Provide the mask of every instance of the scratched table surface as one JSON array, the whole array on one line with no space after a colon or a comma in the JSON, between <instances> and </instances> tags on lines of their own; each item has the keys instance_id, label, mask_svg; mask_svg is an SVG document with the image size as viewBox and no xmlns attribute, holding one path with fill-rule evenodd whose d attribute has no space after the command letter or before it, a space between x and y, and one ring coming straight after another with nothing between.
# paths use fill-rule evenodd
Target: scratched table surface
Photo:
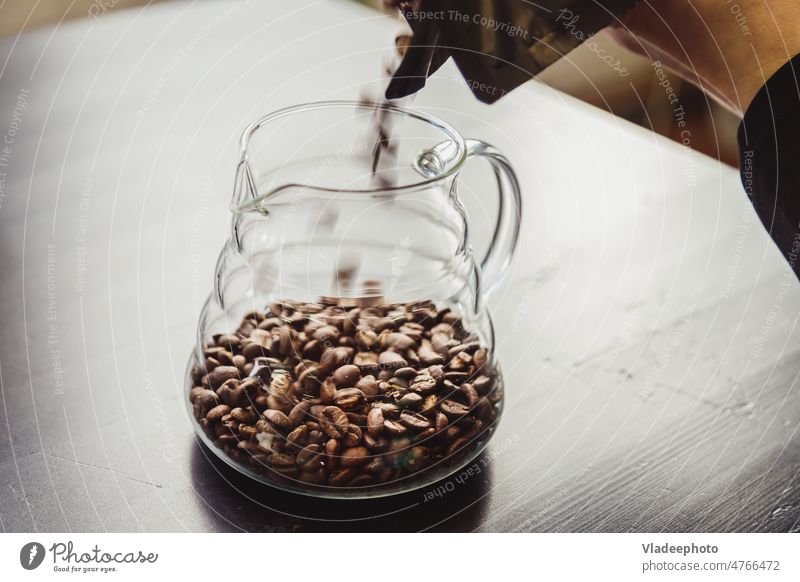
<instances>
[{"instance_id":1,"label":"scratched table surface","mask_svg":"<svg viewBox=\"0 0 800 582\"><path fill-rule=\"evenodd\" d=\"M6 531L420 531L797 531L800 518L800 332L800 288L751 211L736 171L533 82L490 107L474 101L452 65L443 68L411 105L452 122L465 135L490 141L510 157L524 188L523 230L518 253L502 286L490 300L507 387L506 413L492 442L476 467L430 489L372 502L319 502L255 485L220 465L196 440L184 404L183 372L202 302L211 287L214 262L227 233L238 136L248 122L279 107L317 99L357 98L365 87L375 89L399 24L351 2L173 2L71 22L0 41L0 195L0 423L0 527ZM465 171L461 193L470 214L474 248L485 245L494 210L482 181L486 168L477 163Z\"/></svg>"}]
</instances>

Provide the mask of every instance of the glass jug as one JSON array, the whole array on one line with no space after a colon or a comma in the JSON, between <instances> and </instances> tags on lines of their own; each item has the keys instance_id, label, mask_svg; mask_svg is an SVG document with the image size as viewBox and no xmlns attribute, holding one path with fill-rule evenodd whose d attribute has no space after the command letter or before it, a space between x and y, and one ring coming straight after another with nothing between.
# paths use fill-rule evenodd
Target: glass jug
<instances>
[{"instance_id":1,"label":"glass jug","mask_svg":"<svg viewBox=\"0 0 800 582\"><path fill-rule=\"evenodd\" d=\"M504 384L494 352L494 334L484 297L500 284L518 240L521 202L518 182L506 158L484 142L463 139L451 126L431 116L386 104L322 102L282 109L253 123L243 133L232 204L231 233L216 263L214 287L200 315L196 347L187 368L187 404L201 440L227 464L263 483L299 493L334 498L373 497L403 492L431 484L462 468L480 453L492 435L502 410ZM489 250L479 267L468 244L468 219L457 195L457 176L468 157L485 156L495 172L500 200L498 219Z\"/></svg>"}]
</instances>

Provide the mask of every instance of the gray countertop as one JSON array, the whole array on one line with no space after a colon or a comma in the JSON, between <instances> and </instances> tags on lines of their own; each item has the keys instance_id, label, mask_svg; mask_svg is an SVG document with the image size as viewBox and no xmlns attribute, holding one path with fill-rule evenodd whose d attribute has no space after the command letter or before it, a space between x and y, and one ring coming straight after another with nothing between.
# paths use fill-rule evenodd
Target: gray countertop
<instances>
[{"instance_id":1,"label":"gray countertop","mask_svg":"<svg viewBox=\"0 0 800 582\"><path fill-rule=\"evenodd\" d=\"M362 87L375 85L398 24L353 3L301 2L174 2L110 14L0 40L0 154L0 262L0 527L7 531L300 531L323 530L648 531L797 531L800 518L800 397L798 393L800 288L751 211L735 171L532 82L490 107L475 102L452 66L444 67L412 104L451 122L467 136L486 139L508 155L521 177L525 202L521 247L507 279L490 300L507 387L507 412L477 472L451 483L445 495L426 502L424 491L382 501L347 503L313 501L259 487L214 463L196 440L183 405L183 374L201 304L211 287L214 260L226 236L238 136L249 121L281 106L319 99L357 98ZM474 167L462 179L476 247L484 246L493 211Z\"/></svg>"}]
</instances>

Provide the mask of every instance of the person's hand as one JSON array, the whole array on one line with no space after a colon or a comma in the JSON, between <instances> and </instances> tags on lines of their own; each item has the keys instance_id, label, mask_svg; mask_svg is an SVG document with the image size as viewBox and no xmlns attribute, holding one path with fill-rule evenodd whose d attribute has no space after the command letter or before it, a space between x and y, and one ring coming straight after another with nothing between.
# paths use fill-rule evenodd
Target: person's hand
<instances>
[{"instance_id":1,"label":"person's hand","mask_svg":"<svg viewBox=\"0 0 800 582\"><path fill-rule=\"evenodd\" d=\"M742 115L760 88L774 72L800 51L800 0L643 0L609 29L611 36L626 47L660 62L700 88L727 107Z\"/></svg>"}]
</instances>

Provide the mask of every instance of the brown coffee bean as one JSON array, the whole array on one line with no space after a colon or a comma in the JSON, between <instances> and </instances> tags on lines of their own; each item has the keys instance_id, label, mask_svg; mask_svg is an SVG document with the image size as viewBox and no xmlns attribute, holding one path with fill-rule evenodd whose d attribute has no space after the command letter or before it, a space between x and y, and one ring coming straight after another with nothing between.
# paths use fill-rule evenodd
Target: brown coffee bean
<instances>
[{"instance_id":1,"label":"brown coffee bean","mask_svg":"<svg viewBox=\"0 0 800 582\"><path fill-rule=\"evenodd\" d=\"M224 404L221 404L217 406L210 409L206 415L206 420L211 423L219 422L225 415L229 414L231 410L230 407Z\"/></svg>"},{"instance_id":2,"label":"brown coffee bean","mask_svg":"<svg viewBox=\"0 0 800 582\"><path fill-rule=\"evenodd\" d=\"M396 404L389 402L374 402L373 407L379 408L386 418L396 418L400 413L400 408Z\"/></svg>"},{"instance_id":3,"label":"brown coffee bean","mask_svg":"<svg viewBox=\"0 0 800 582\"><path fill-rule=\"evenodd\" d=\"M299 446L303 446L307 443L309 431L309 428L305 425L299 425L290 432L287 436L286 440L290 445Z\"/></svg>"},{"instance_id":4,"label":"brown coffee bean","mask_svg":"<svg viewBox=\"0 0 800 582\"><path fill-rule=\"evenodd\" d=\"M444 375L445 379L455 384L459 384L465 381L469 378L469 372L451 371L447 371Z\"/></svg>"},{"instance_id":5,"label":"brown coffee bean","mask_svg":"<svg viewBox=\"0 0 800 582\"><path fill-rule=\"evenodd\" d=\"M324 343L318 340L311 340L305 344L302 350L302 356L307 359L311 360L318 361L322 354L325 348Z\"/></svg>"},{"instance_id":6,"label":"brown coffee bean","mask_svg":"<svg viewBox=\"0 0 800 582\"><path fill-rule=\"evenodd\" d=\"M271 409L264 412L264 418L272 428L280 432L287 432L292 429L292 424L288 417L282 412L278 410L273 410Z\"/></svg>"},{"instance_id":7,"label":"brown coffee bean","mask_svg":"<svg viewBox=\"0 0 800 582\"><path fill-rule=\"evenodd\" d=\"M476 368L480 370L485 366L488 360L488 351L484 348L480 348L474 353L473 358L473 362Z\"/></svg>"},{"instance_id":8,"label":"brown coffee bean","mask_svg":"<svg viewBox=\"0 0 800 582\"><path fill-rule=\"evenodd\" d=\"M253 410L249 408L245 409L238 407L233 409L230 413L234 420L241 423L248 424L253 424L257 421L257 416Z\"/></svg>"},{"instance_id":9,"label":"brown coffee bean","mask_svg":"<svg viewBox=\"0 0 800 582\"><path fill-rule=\"evenodd\" d=\"M447 455L449 456L454 454L469 444L470 440L465 437L460 437L452 442L447 449Z\"/></svg>"},{"instance_id":10,"label":"brown coffee bean","mask_svg":"<svg viewBox=\"0 0 800 582\"><path fill-rule=\"evenodd\" d=\"M267 462L271 465L276 468L285 467L295 467L296 461L294 457L290 455L281 453L274 453L268 457Z\"/></svg>"},{"instance_id":11,"label":"brown coffee bean","mask_svg":"<svg viewBox=\"0 0 800 582\"><path fill-rule=\"evenodd\" d=\"M493 382L492 379L485 375L481 375L473 380L472 385L475 390L481 395L484 396L488 394L491 390L493 386Z\"/></svg>"},{"instance_id":12,"label":"brown coffee bean","mask_svg":"<svg viewBox=\"0 0 800 582\"><path fill-rule=\"evenodd\" d=\"M406 367L398 369L394 372L394 377L402 380L407 381L414 379L418 374L416 370L412 367Z\"/></svg>"},{"instance_id":13,"label":"brown coffee bean","mask_svg":"<svg viewBox=\"0 0 800 582\"><path fill-rule=\"evenodd\" d=\"M401 408L405 408L416 409L420 407L423 401L423 397L419 394L413 392L409 392L401 397L396 404Z\"/></svg>"},{"instance_id":14,"label":"brown coffee bean","mask_svg":"<svg viewBox=\"0 0 800 582\"><path fill-rule=\"evenodd\" d=\"M361 350L368 351L378 344L378 335L374 331L361 329L356 332L355 339L356 344Z\"/></svg>"},{"instance_id":15,"label":"brown coffee bean","mask_svg":"<svg viewBox=\"0 0 800 582\"><path fill-rule=\"evenodd\" d=\"M334 401L337 406L345 410L351 410L359 408L363 406L365 402L365 396L363 392L356 388L346 388L337 391Z\"/></svg>"},{"instance_id":16,"label":"brown coffee bean","mask_svg":"<svg viewBox=\"0 0 800 582\"><path fill-rule=\"evenodd\" d=\"M312 366L305 369L298 378L298 383L302 391L307 394L318 394L322 380L322 374L320 370L317 366Z\"/></svg>"},{"instance_id":17,"label":"brown coffee bean","mask_svg":"<svg viewBox=\"0 0 800 582\"><path fill-rule=\"evenodd\" d=\"M468 414L469 410L466 406L456 401L450 399L446 399L439 403L441 411L449 417L460 417Z\"/></svg>"},{"instance_id":18,"label":"brown coffee bean","mask_svg":"<svg viewBox=\"0 0 800 582\"><path fill-rule=\"evenodd\" d=\"M382 334L380 337L380 343L382 348L392 348L399 352L414 348L416 346L416 342L408 336L402 333L394 332L395 333Z\"/></svg>"},{"instance_id":19,"label":"brown coffee bean","mask_svg":"<svg viewBox=\"0 0 800 582\"><path fill-rule=\"evenodd\" d=\"M240 381L236 379L230 379L217 389L216 393L220 400L232 407L243 406L247 405L247 397L245 392L241 387Z\"/></svg>"},{"instance_id":20,"label":"brown coffee bean","mask_svg":"<svg viewBox=\"0 0 800 582\"><path fill-rule=\"evenodd\" d=\"M349 487L355 488L368 486L374 484L374 478L372 475L365 473L360 473L350 481L347 485Z\"/></svg>"},{"instance_id":21,"label":"brown coffee bean","mask_svg":"<svg viewBox=\"0 0 800 582\"><path fill-rule=\"evenodd\" d=\"M337 369L333 374L332 378L337 387L342 388L354 387L361 377L360 369L355 365L345 365Z\"/></svg>"},{"instance_id":22,"label":"brown coffee bean","mask_svg":"<svg viewBox=\"0 0 800 582\"><path fill-rule=\"evenodd\" d=\"M430 421L422 415L417 413L413 413L408 411L402 411L399 422L405 426L415 431L422 431L431 427Z\"/></svg>"},{"instance_id":23,"label":"brown coffee bean","mask_svg":"<svg viewBox=\"0 0 800 582\"><path fill-rule=\"evenodd\" d=\"M437 431L442 431L446 429L449 425L449 421L446 415L440 412L436 416L435 423L435 427Z\"/></svg>"},{"instance_id":24,"label":"brown coffee bean","mask_svg":"<svg viewBox=\"0 0 800 582\"><path fill-rule=\"evenodd\" d=\"M322 384L319 389L319 393L320 401L325 404L333 404L335 397L336 393L336 389L331 378L326 378Z\"/></svg>"},{"instance_id":25,"label":"brown coffee bean","mask_svg":"<svg viewBox=\"0 0 800 582\"><path fill-rule=\"evenodd\" d=\"M238 429L240 436L244 439L251 440L255 440L259 432L254 426L247 425L241 424Z\"/></svg>"},{"instance_id":26,"label":"brown coffee bean","mask_svg":"<svg viewBox=\"0 0 800 582\"><path fill-rule=\"evenodd\" d=\"M407 431L406 427L399 423L394 421L388 420L384 420L384 429L388 434L396 436L405 434Z\"/></svg>"},{"instance_id":27,"label":"brown coffee bean","mask_svg":"<svg viewBox=\"0 0 800 582\"><path fill-rule=\"evenodd\" d=\"M344 468L356 467L365 464L368 460L370 455L368 450L362 446L358 446L345 449L340 458L340 465Z\"/></svg>"},{"instance_id":28,"label":"brown coffee bean","mask_svg":"<svg viewBox=\"0 0 800 582\"><path fill-rule=\"evenodd\" d=\"M324 343L328 342L332 343L336 343L339 339L340 333L339 329L331 325L319 327L313 334L313 338L320 341Z\"/></svg>"},{"instance_id":29,"label":"brown coffee bean","mask_svg":"<svg viewBox=\"0 0 800 582\"><path fill-rule=\"evenodd\" d=\"M346 364L347 364L352 357L354 352L353 348L343 347L338 347L334 348L327 348L323 353L320 359L320 369L323 374L330 374L333 370Z\"/></svg>"},{"instance_id":30,"label":"brown coffee bean","mask_svg":"<svg viewBox=\"0 0 800 582\"><path fill-rule=\"evenodd\" d=\"M211 389L215 390L222 386L227 381L233 379L238 379L240 376L240 371L234 366L217 366L214 370L207 374L206 378L208 385Z\"/></svg>"},{"instance_id":31,"label":"brown coffee bean","mask_svg":"<svg viewBox=\"0 0 800 582\"><path fill-rule=\"evenodd\" d=\"M382 437L375 437L368 434L364 434L363 439L364 445L370 450L374 452L380 452L384 451L388 448L389 444L388 440Z\"/></svg>"},{"instance_id":32,"label":"brown coffee bean","mask_svg":"<svg viewBox=\"0 0 800 582\"><path fill-rule=\"evenodd\" d=\"M430 347L423 346L423 347L417 350L416 353L421 362L426 365L439 365L445 363L445 358L435 351Z\"/></svg>"},{"instance_id":33,"label":"brown coffee bean","mask_svg":"<svg viewBox=\"0 0 800 582\"><path fill-rule=\"evenodd\" d=\"M355 354L353 363L361 369L372 369L378 367L378 354L374 352L359 351Z\"/></svg>"},{"instance_id":34,"label":"brown coffee bean","mask_svg":"<svg viewBox=\"0 0 800 582\"><path fill-rule=\"evenodd\" d=\"M322 412L318 421L323 432L333 439L340 438L345 434L349 421L344 411L335 406L327 406Z\"/></svg>"},{"instance_id":35,"label":"brown coffee bean","mask_svg":"<svg viewBox=\"0 0 800 582\"><path fill-rule=\"evenodd\" d=\"M369 411L367 418L368 433L374 437L380 436L383 430L384 417L383 412L380 408L374 407Z\"/></svg>"},{"instance_id":36,"label":"brown coffee bean","mask_svg":"<svg viewBox=\"0 0 800 582\"><path fill-rule=\"evenodd\" d=\"M379 366L386 368L401 368L409 366L407 362L399 353L389 351L380 352L379 359Z\"/></svg>"},{"instance_id":37,"label":"brown coffee bean","mask_svg":"<svg viewBox=\"0 0 800 582\"><path fill-rule=\"evenodd\" d=\"M288 416L289 421L293 427L296 427L303 422L307 420L309 412L311 408L311 403L303 401L294 406Z\"/></svg>"},{"instance_id":38,"label":"brown coffee bean","mask_svg":"<svg viewBox=\"0 0 800 582\"><path fill-rule=\"evenodd\" d=\"M420 407L420 412L426 415L430 415L434 413L439 405L439 398L435 394L431 394L425 397Z\"/></svg>"},{"instance_id":39,"label":"brown coffee bean","mask_svg":"<svg viewBox=\"0 0 800 582\"><path fill-rule=\"evenodd\" d=\"M353 447L357 445L361 442L362 438L362 433L361 428L357 425L351 422L346 429L344 434L342 438L342 442L344 446L349 447Z\"/></svg>"},{"instance_id":40,"label":"brown coffee bean","mask_svg":"<svg viewBox=\"0 0 800 582\"><path fill-rule=\"evenodd\" d=\"M322 448L319 444L309 444L298 452L296 459L296 463L299 468L305 471L312 471L320 467L323 459Z\"/></svg>"},{"instance_id":41,"label":"brown coffee bean","mask_svg":"<svg viewBox=\"0 0 800 582\"><path fill-rule=\"evenodd\" d=\"M463 383L459 388L459 390L466 402L467 406L471 409L476 406L478 402L480 397L475 389L472 385L468 383Z\"/></svg>"},{"instance_id":42,"label":"brown coffee bean","mask_svg":"<svg viewBox=\"0 0 800 582\"><path fill-rule=\"evenodd\" d=\"M368 375L361 378L355 385L355 387L363 392L366 397L374 396L378 394L378 383L374 376Z\"/></svg>"},{"instance_id":43,"label":"brown coffee bean","mask_svg":"<svg viewBox=\"0 0 800 582\"><path fill-rule=\"evenodd\" d=\"M344 486L358 474L358 468L340 468L329 474L328 483L333 486Z\"/></svg>"},{"instance_id":44,"label":"brown coffee bean","mask_svg":"<svg viewBox=\"0 0 800 582\"><path fill-rule=\"evenodd\" d=\"M386 466L383 460L379 457L372 457L367 463L364 467L365 471L372 474L379 474L385 470Z\"/></svg>"},{"instance_id":45,"label":"brown coffee bean","mask_svg":"<svg viewBox=\"0 0 800 582\"><path fill-rule=\"evenodd\" d=\"M204 388L198 386L193 388L190 394L190 401L199 406L203 413L217 404L219 400L217 395L214 391Z\"/></svg>"}]
</instances>

